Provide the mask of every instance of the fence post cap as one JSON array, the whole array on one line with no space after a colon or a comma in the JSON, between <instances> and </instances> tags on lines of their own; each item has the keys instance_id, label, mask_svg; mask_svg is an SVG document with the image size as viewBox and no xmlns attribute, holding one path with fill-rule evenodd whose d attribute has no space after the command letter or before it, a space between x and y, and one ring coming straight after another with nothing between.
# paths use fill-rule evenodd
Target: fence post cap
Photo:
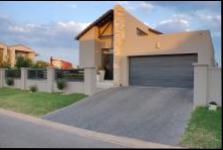
<instances>
[{"instance_id":1,"label":"fence post cap","mask_svg":"<svg viewBox=\"0 0 223 150\"><path fill-rule=\"evenodd\" d=\"M54 69L54 67L50 66L48 66L47 69Z\"/></svg>"}]
</instances>

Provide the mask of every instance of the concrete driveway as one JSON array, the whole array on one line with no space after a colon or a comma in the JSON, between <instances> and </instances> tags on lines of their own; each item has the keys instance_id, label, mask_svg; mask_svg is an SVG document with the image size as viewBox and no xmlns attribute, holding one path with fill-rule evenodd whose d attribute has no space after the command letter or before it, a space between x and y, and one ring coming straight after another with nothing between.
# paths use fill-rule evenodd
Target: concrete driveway
<instances>
[{"instance_id":1,"label":"concrete driveway","mask_svg":"<svg viewBox=\"0 0 223 150\"><path fill-rule=\"evenodd\" d=\"M89 97L84 100L57 111L42 117L43 118L65 124L96 131L110 134L135 138L152 142L156 142L164 144L177 145L183 132L192 110L192 103L193 91L192 89L176 88L134 87L120 87L106 90Z\"/></svg>"}]
</instances>

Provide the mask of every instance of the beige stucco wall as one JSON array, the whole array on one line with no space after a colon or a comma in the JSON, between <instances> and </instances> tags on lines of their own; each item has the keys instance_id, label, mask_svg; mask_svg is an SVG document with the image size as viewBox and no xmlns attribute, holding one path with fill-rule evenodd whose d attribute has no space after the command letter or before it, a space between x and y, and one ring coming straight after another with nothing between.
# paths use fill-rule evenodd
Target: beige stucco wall
<instances>
[{"instance_id":1,"label":"beige stucco wall","mask_svg":"<svg viewBox=\"0 0 223 150\"><path fill-rule=\"evenodd\" d=\"M3 61L4 55L4 49L0 48L0 63L5 62Z\"/></svg>"},{"instance_id":2,"label":"beige stucco wall","mask_svg":"<svg viewBox=\"0 0 223 150\"><path fill-rule=\"evenodd\" d=\"M30 90L31 85L32 86L36 86L38 89L38 91L47 92L48 91L48 87L47 80L29 80L29 79L25 81L26 83L25 89L28 90Z\"/></svg>"},{"instance_id":3,"label":"beige stucco wall","mask_svg":"<svg viewBox=\"0 0 223 150\"><path fill-rule=\"evenodd\" d=\"M7 84L5 82L5 69L0 69L0 88L7 87L13 88L17 88L23 90L30 90L31 85L32 86L36 86L38 89L38 91L47 92L63 92L67 94L72 93L83 93L87 95L91 95L95 93L96 91L96 69L94 68L88 68L84 69L84 81L73 82L69 81L65 82L67 83L67 87L62 91L60 91L57 87L56 81L55 78L55 72L54 68L49 67L48 69L47 67L47 79L28 79L27 76L27 72L29 68L22 68L21 71L21 78L19 79L14 79L14 85L12 86L7 86Z\"/></svg>"},{"instance_id":4,"label":"beige stucco wall","mask_svg":"<svg viewBox=\"0 0 223 150\"><path fill-rule=\"evenodd\" d=\"M4 83L4 87L11 88L21 89L20 88L22 83L20 79L14 79L14 85L10 86L7 85L5 81L3 81Z\"/></svg>"},{"instance_id":5,"label":"beige stucco wall","mask_svg":"<svg viewBox=\"0 0 223 150\"><path fill-rule=\"evenodd\" d=\"M214 66L209 66L206 64L194 64L194 97L193 95L194 108L196 108L198 106L204 106L208 104L209 102L213 101L217 102L217 104L221 106L222 104L221 99L222 101L222 94L221 89L222 91L221 72L221 68L213 67Z\"/></svg>"},{"instance_id":6,"label":"beige stucco wall","mask_svg":"<svg viewBox=\"0 0 223 150\"><path fill-rule=\"evenodd\" d=\"M198 63L203 64L207 64L212 67L215 63L214 58L214 52L212 42L210 38L210 34L209 31L184 32L180 33L170 34L166 34L158 35L150 37L138 37L130 36L128 35L131 30L127 28L126 33L127 35L124 44L123 52L122 57L122 62L121 69L122 79L121 83L127 86L128 84L128 56L136 56L149 55L178 54L182 54L193 53L198 54ZM134 42L138 44L130 44Z\"/></svg>"},{"instance_id":7,"label":"beige stucco wall","mask_svg":"<svg viewBox=\"0 0 223 150\"><path fill-rule=\"evenodd\" d=\"M4 57L0 58L1 59L0 62L3 62L7 60L7 45L3 44L0 43L0 49L2 52L3 56Z\"/></svg>"},{"instance_id":8,"label":"beige stucco wall","mask_svg":"<svg viewBox=\"0 0 223 150\"><path fill-rule=\"evenodd\" d=\"M80 48L79 55L79 64L81 68L87 68L96 67L96 57L97 43L97 33L98 29L95 27L93 27L79 39L79 50Z\"/></svg>"},{"instance_id":9,"label":"beige stucco wall","mask_svg":"<svg viewBox=\"0 0 223 150\"><path fill-rule=\"evenodd\" d=\"M70 81L66 82L67 85L65 89L63 90L62 91L64 92L68 94L69 93L85 93L84 88L84 82L68 82ZM60 91L57 87L57 86L56 82L54 82L53 91L56 92L61 92L61 89Z\"/></svg>"},{"instance_id":10,"label":"beige stucco wall","mask_svg":"<svg viewBox=\"0 0 223 150\"><path fill-rule=\"evenodd\" d=\"M207 101L208 91L208 65L206 64L199 64L195 63L194 66L194 84L193 101L193 107L196 108L198 106L204 106L206 105L208 100Z\"/></svg>"},{"instance_id":11,"label":"beige stucco wall","mask_svg":"<svg viewBox=\"0 0 223 150\"><path fill-rule=\"evenodd\" d=\"M96 26L94 26L82 36L81 37L79 40L79 64L81 68L92 68L90 67L96 68L100 68L102 65L102 48L110 48L112 44L111 39L99 39L98 36L99 28ZM105 33L106 34L111 34L112 28L111 30L111 26L109 26ZM102 28L101 30L103 30Z\"/></svg>"},{"instance_id":12,"label":"beige stucco wall","mask_svg":"<svg viewBox=\"0 0 223 150\"><path fill-rule=\"evenodd\" d=\"M221 72L221 68L209 67L208 70L208 82L207 80L208 86L208 102L213 101L218 102L216 103L220 105L221 107L222 103L222 85Z\"/></svg>"},{"instance_id":13,"label":"beige stucco wall","mask_svg":"<svg viewBox=\"0 0 223 150\"><path fill-rule=\"evenodd\" d=\"M209 31L205 31L185 32L169 34L159 34L152 32L148 30L149 27L140 21L130 14L123 8L118 5L114 7L114 80L115 84L120 85L128 86L129 81L128 80L128 74L129 70L128 65L128 57L131 56L154 55L167 54L192 54L190 53L198 54L198 63L207 64L211 66L215 64L214 57L214 51ZM139 28L148 34L147 36L138 36L136 32L136 28Z\"/></svg>"},{"instance_id":14,"label":"beige stucco wall","mask_svg":"<svg viewBox=\"0 0 223 150\"><path fill-rule=\"evenodd\" d=\"M124 9L123 8L123 12L122 12L124 16L124 18L122 18L126 21L124 22L125 24L125 37L129 38L129 36L136 38L137 38L136 32L136 28L138 28L142 30L143 31L148 34L147 38L148 37L155 35L159 35L158 34L150 31L148 26L141 21L139 20ZM115 7L119 7L121 6L117 6Z\"/></svg>"},{"instance_id":15,"label":"beige stucco wall","mask_svg":"<svg viewBox=\"0 0 223 150\"><path fill-rule=\"evenodd\" d=\"M79 64L81 68L87 68L96 67L96 57L95 59L96 52L95 47L96 49L96 41L94 40L89 40L85 41L80 41L79 45L80 49L79 54Z\"/></svg>"}]
</instances>

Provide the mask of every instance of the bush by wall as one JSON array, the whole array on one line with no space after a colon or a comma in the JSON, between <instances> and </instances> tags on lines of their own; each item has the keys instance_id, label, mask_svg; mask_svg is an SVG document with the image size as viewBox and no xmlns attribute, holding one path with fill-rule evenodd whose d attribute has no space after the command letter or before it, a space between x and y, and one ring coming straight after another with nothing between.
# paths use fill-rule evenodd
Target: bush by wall
<instances>
[{"instance_id":1,"label":"bush by wall","mask_svg":"<svg viewBox=\"0 0 223 150\"><path fill-rule=\"evenodd\" d=\"M10 86L14 85L14 79L9 77L10 78L6 78L6 83L9 87Z\"/></svg>"},{"instance_id":2,"label":"bush by wall","mask_svg":"<svg viewBox=\"0 0 223 150\"><path fill-rule=\"evenodd\" d=\"M34 92L38 91L38 89L36 85L32 85L34 86L30 86L30 91Z\"/></svg>"},{"instance_id":3,"label":"bush by wall","mask_svg":"<svg viewBox=\"0 0 223 150\"><path fill-rule=\"evenodd\" d=\"M37 62L33 64L32 68L46 68L50 66L49 63L44 61L38 60L39 61L35 61Z\"/></svg>"},{"instance_id":4,"label":"bush by wall","mask_svg":"<svg viewBox=\"0 0 223 150\"><path fill-rule=\"evenodd\" d=\"M57 88L61 90L63 90L66 86L66 81L63 79L58 79L57 82Z\"/></svg>"}]
</instances>

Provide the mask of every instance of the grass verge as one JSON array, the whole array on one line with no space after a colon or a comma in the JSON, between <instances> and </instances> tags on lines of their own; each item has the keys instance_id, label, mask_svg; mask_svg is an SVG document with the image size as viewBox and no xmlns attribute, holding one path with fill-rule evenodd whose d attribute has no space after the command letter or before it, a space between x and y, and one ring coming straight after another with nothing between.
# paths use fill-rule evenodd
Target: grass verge
<instances>
[{"instance_id":1,"label":"grass verge","mask_svg":"<svg viewBox=\"0 0 223 150\"><path fill-rule=\"evenodd\" d=\"M222 112L222 108L218 108L218 110L216 111L209 111L207 107L199 107L195 109L195 110L192 114L192 116L188 124L185 132L182 138L180 145L185 147L192 148L221 148L222 146L222 129L221 125Z\"/></svg>"},{"instance_id":2,"label":"grass verge","mask_svg":"<svg viewBox=\"0 0 223 150\"><path fill-rule=\"evenodd\" d=\"M50 112L55 111L55 110L69 105L75 102L79 101L85 97L86 97L86 95L77 93L73 94L65 95L60 94L62 93L56 93L36 92L24 91L16 89L2 88L4 89L0 89L0 108L11 110L17 112L19 112L34 116L39 117Z\"/></svg>"}]
</instances>

